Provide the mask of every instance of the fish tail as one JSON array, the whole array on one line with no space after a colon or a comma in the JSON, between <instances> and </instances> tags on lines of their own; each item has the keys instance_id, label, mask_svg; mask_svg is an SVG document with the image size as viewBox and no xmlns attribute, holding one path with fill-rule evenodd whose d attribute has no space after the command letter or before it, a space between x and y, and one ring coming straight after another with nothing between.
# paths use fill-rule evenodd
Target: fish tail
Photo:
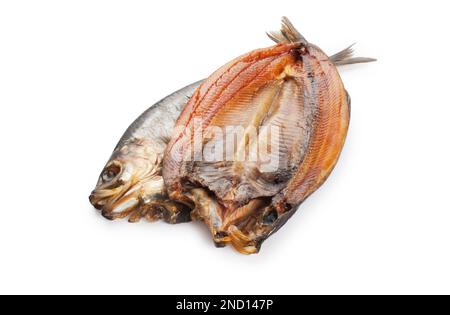
<instances>
[{"instance_id":1,"label":"fish tail","mask_svg":"<svg viewBox=\"0 0 450 315\"><path fill-rule=\"evenodd\" d=\"M331 61L337 66L340 66L354 64L365 63L374 62L378 60L373 58L357 57L353 57L354 53L354 48L353 48L355 44L354 44L341 51L330 57Z\"/></svg>"},{"instance_id":2,"label":"fish tail","mask_svg":"<svg viewBox=\"0 0 450 315\"><path fill-rule=\"evenodd\" d=\"M281 20L281 27L280 31L274 31L265 33L269 36L269 38L272 40L277 43L288 43L301 42L305 43L307 42L303 35L298 31L287 17L283 16Z\"/></svg>"}]
</instances>

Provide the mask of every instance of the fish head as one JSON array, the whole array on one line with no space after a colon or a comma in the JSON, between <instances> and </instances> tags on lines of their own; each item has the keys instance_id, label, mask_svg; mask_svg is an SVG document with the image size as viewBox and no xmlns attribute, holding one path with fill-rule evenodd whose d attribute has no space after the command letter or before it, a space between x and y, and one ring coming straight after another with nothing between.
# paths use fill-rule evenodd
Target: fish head
<instances>
[{"instance_id":1,"label":"fish head","mask_svg":"<svg viewBox=\"0 0 450 315\"><path fill-rule=\"evenodd\" d=\"M104 217L112 220L123 218L130 216L134 213L145 210L144 208L152 201L163 199L165 194L164 183L161 173L162 157L153 151L151 147L141 141L133 140L116 149L111 158L101 173L96 187L90 196L90 202L96 209L101 210Z\"/></svg>"}]
</instances>

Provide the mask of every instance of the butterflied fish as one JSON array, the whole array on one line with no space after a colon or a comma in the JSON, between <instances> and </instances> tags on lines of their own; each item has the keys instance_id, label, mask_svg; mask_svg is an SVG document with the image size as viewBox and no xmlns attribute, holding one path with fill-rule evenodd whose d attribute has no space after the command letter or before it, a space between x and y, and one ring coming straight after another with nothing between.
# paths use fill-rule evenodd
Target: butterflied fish
<instances>
[{"instance_id":1,"label":"butterflied fish","mask_svg":"<svg viewBox=\"0 0 450 315\"><path fill-rule=\"evenodd\" d=\"M233 245L239 252L246 254L258 253L262 242L284 225L303 201L322 185L335 166L344 144L350 120L350 98L335 66L374 61L368 58L353 58L351 47L329 58L319 47L310 43L298 32L287 18L283 18L281 31L268 34L278 45L267 48L255 50L233 60L212 74L195 92L178 119L176 131L168 145L164 159L163 175L170 198L174 201L193 209L192 217L206 223L217 246Z\"/></svg>"}]
</instances>

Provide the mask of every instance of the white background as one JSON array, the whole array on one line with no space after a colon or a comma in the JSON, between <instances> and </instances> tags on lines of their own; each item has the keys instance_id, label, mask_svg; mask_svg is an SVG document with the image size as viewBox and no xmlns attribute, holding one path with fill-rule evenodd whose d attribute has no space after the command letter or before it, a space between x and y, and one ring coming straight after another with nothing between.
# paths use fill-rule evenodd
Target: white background
<instances>
[{"instance_id":1,"label":"white background","mask_svg":"<svg viewBox=\"0 0 450 315\"><path fill-rule=\"evenodd\" d=\"M0 6L0 293L7 293L268 294L319 293L450 293L449 118L449 10L447 1L163 1L1 1ZM265 243L259 255L246 257L230 249L215 249L205 227L198 223L178 225L114 222L105 221L89 204L88 196L117 141L128 125L149 106L171 92L204 77L229 60L250 50L271 45L263 32L278 28L281 15L287 15L308 39L331 54L356 41L358 55L379 58L378 63L341 69L343 79L353 99L352 121L347 143L337 168L323 187L304 203L299 211L283 229Z\"/></svg>"}]
</instances>

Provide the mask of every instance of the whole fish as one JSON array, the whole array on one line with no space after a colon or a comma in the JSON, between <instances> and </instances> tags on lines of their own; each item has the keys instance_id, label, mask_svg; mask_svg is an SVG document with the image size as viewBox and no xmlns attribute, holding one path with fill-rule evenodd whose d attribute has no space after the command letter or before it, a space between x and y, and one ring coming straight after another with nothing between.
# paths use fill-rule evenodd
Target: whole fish
<instances>
[{"instance_id":1,"label":"whole fish","mask_svg":"<svg viewBox=\"0 0 450 315\"><path fill-rule=\"evenodd\" d=\"M336 162L344 140L348 126L350 99L341 82L334 66L375 61L369 58L352 58L353 51L350 47L328 58L319 48L307 42L287 18L283 18L281 31L267 34L279 45L247 54L229 63L214 73L204 84L200 81L181 89L151 107L132 124L120 141L99 178L97 186L90 196L90 201L108 220L127 218L133 223L143 217L150 221L163 220L169 223L187 222L192 219L203 220L209 227L217 246L231 244L242 253L249 254L258 252L263 241L283 225L295 211L297 206L325 180ZM284 138L280 139L282 149L280 169L271 172L261 172L262 168L258 163L234 163L195 161L180 161L176 158L188 151L180 143L186 143L196 117L210 124L256 126L261 129L276 122L283 126ZM255 85L247 80L254 77L256 63L272 58L265 73ZM239 102L223 102L226 95L241 100L242 106L236 106ZM239 139L244 148L249 149L248 134ZM238 69L237 64L245 65L247 69ZM328 115L337 110L341 115ZM180 130L174 132L175 122ZM206 148L201 146L199 152Z\"/></svg>"},{"instance_id":2,"label":"whole fish","mask_svg":"<svg viewBox=\"0 0 450 315\"><path fill-rule=\"evenodd\" d=\"M206 222L217 247L230 244L240 252L246 254L257 253L264 241L286 223L302 202L322 185L336 164L346 138L350 116L350 98L345 89L336 67L340 65L374 61L368 58L352 58L351 47L329 58L319 47L310 43L298 32L287 18L283 18L281 31L268 34L278 44L268 48L255 50L233 60L215 72L196 90L177 121L177 131L168 145L163 164L163 176L170 199L193 209L192 218Z\"/></svg>"},{"instance_id":3,"label":"whole fish","mask_svg":"<svg viewBox=\"0 0 450 315\"><path fill-rule=\"evenodd\" d=\"M97 186L90 196L90 200L94 207L102 211L102 215L111 220L129 217L129 221L135 222L143 217L150 221L162 219L169 223L177 223L190 220L190 209L183 205L169 200L167 196L162 176L162 159L167 144L170 139L176 121L181 111L201 81L188 86L174 93L152 106L137 119L128 129L120 140L106 166L100 175Z\"/></svg>"}]
</instances>

